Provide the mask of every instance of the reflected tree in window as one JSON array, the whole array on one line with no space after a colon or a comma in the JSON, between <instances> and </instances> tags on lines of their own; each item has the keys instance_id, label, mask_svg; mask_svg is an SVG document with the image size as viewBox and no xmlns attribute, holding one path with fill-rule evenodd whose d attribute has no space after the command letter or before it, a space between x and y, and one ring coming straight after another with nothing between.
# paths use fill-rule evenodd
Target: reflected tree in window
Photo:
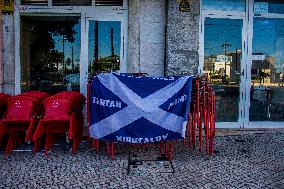
<instances>
[{"instance_id":1,"label":"reflected tree in window","mask_svg":"<svg viewBox=\"0 0 284 189\"><path fill-rule=\"evenodd\" d=\"M47 17L43 17L39 19L34 17L30 18L23 17L22 22L23 28L21 33L22 35L21 53L22 73L22 91L33 90L43 90L51 93L66 90L70 81L66 81L68 74L79 74L79 64L74 65L74 52L73 47L76 41L78 44L78 36L80 33L77 28L78 23L78 19L67 20L67 21L61 18L59 21L49 21L53 19ZM77 80L72 82L73 85L79 85L79 76L76 76ZM71 86L72 90L78 90L78 88ZM78 51L76 51L76 56L78 57ZM77 63L79 58L77 58Z\"/></svg>"}]
</instances>

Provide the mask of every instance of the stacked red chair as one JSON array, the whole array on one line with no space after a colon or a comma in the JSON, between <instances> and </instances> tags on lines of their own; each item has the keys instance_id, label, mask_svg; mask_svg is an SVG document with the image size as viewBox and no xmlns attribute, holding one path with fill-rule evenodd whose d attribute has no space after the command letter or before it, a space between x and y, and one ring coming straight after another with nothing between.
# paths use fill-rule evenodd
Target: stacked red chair
<instances>
[{"instance_id":1,"label":"stacked red chair","mask_svg":"<svg viewBox=\"0 0 284 189\"><path fill-rule=\"evenodd\" d=\"M213 153L213 147L215 132L215 106L216 102L215 95L213 88L209 85L206 77L204 78L197 77L193 81L192 97L191 106L191 110L188 116L189 118L187 129L188 141L189 147L195 148L196 144L196 131L198 131L199 147L199 151L201 152L203 148L203 132L205 135L205 145L206 153L212 155Z\"/></svg>"},{"instance_id":2,"label":"stacked red chair","mask_svg":"<svg viewBox=\"0 0 284 189\"><path fill-rule=\"evenodd\" d=\"M11 97L7 101L7 110L0 124L0 129L2 133L0 137L2 137L6 134L10 135L9 136L8 141L6 148L6 154L10 154L15 147L22 142L22 136L25 136L25 134L34 131L37 123L37 118L40 107L41 100L47 97L49 94L42 92L32 91Z\"/></svg>"},{"instance_id":3,"label":"stacked red chair","mask_svg":"<svg viewBox=\"0 0 284 189\"><path fill-rule=\"evenodd\" d=\"M68 133L68 137L71 142L72 140L72 153L75 154L76 150L82 139L83 131L83 118L82 109L85 102L85 98L80 92L64 91L66 92L61 92L48 98L43 101L43 110L42 115L37 128L33 137L33 141L35 142L34 151L35 152L39 150L42 144L45 135L45 145L44 149L45 151L45 155L47 155L48 151L52 148L55 143L58 136Z\"/></svg>"},{"instance_id":4,"label":"stacked red chair","mask_svg":"<svg viewBox=\"0 0 284 189\"><path fill-rule=\"evenodd\" d=\"M48 93L40 91L28 91L30 92L26 92L19 95L20 96L28 96L33 97L39 101L41 101L50 96Z\"/></svg>"},{"instance_id":5,"label":"stacked red chair","mask_svg":"<svg viewBox=\"0 0 284 189\"><path fill-rule=\"evenodd\" d=\"M0 123L1 125L1 121L6 111L7 107L7 100L10 96L10 95L2 93L0 93ZM5 127L1 127L0 125L1 130L0 128L0 141L3 141L1 140L6 133L7 133L7 129ZM1 145L2 147L2 143L0 143Z\"/></svg>"},{"instance_id":6,"label":"stacked red chair","mask_svg":"<svg viewBox=\"0 0 284 189\"><path fill-rule=\"evenodd\" d=\"M5 112L7 107L6 108L7 104L7 99L11 96L9 95L4 93L0 93L0 120L1 120Z\"/></svg>"}]
</instances>

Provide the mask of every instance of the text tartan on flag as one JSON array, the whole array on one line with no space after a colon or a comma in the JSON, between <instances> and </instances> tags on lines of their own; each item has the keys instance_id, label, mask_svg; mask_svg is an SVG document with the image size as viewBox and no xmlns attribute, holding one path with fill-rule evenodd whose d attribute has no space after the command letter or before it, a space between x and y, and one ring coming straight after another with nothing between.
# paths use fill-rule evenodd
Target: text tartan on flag
<instances>
[{"instance_id":1,"label":"text tartan on flag","mask_svg":"<svg viewBox=\"0 0 284 189\"><path fill-rule=\"evenodd\" d=\"M93 138L109 141L131 143L137 144L140 143L150 143L178 139L185 137L185 133L190 105L192 84L192 77L187 76L183 77L160 77L162 78L133 76L126 74L104 73L96 76L91 83L90 108L90 136Z\"/></svg>"}]
</instances>

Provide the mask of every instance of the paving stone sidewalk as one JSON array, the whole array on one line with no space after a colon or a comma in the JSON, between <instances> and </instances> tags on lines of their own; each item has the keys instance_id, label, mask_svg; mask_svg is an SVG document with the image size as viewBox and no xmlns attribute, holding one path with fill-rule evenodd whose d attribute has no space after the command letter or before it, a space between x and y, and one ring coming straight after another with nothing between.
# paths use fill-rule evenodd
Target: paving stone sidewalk
<instances>
[{"instance_id":1,"label":"paving stone sidewalk","mask_svg":"<svg viewBox=\"0 0 284 189\"><path fill-rule=\"evenodd\" d=\"M181 143L175 144L172 164L174 169L175 173L162 173L169 171L174 171L168 162L159 161L145 162L135 167L131 166L129 175L127 175L127 170L129 153L129 149L124 146L116 146L117 152L113 161L105 154L106 149L103 145L100 154L97 154L95 150L90 149L86 143L83 143L77 154L72 156L68 145L60 145L56 147L49 153L48 157L44 157L42 151L34 155L28 151L16 151L11 155L7 157L0 150L0 188L113 188L197 188L267 188L284 189L284 130L257 130L251 131L229 130L217 130L217 135L215 139L215 154L211 156L206 155L195 150L189 149ZM132 158L150 158L155 159L158 155L158 150L154 145L148 149L141 150L131 149Z\"/></svg>"}]
</instances>

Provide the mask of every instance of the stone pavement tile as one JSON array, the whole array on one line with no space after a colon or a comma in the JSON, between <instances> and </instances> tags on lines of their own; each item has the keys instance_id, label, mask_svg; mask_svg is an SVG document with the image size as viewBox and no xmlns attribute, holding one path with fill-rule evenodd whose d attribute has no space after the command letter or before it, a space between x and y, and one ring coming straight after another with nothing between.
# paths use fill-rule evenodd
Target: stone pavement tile
<instances>
[{"instance_id":1,"label":"stone pavement tile","mask_svg":"<svg viewBox=\"0 0 284 189\"><path fill-rule=\"evenodd\" d=\"M93 150L88 148L86 144L82 144L80 149L77 154L73 156L69 150L52 149L48 157L44 157L41 152L34 155L28 152L15 152L6 158L0 150L0 188L162 188L261 188L283 188L284 177L283 173L284 167L284 132L277 131L264 133L224 136L216 137L215 142L215 149L219 152L212 156L190 149L180 143L175 144L173 164L176 172L172 174L158 173L154 165L150 166L144 164L137 169L131 169L130 175L126 175L128 151L126 146L119 146L119 153L113 162L105 153L103 146L99 155ZM147 152L143 151L137 151L139 157L151 156L157 157L157 149L152 146ZM243 138L245 142L236 142L238 138Z\"/></svg>"}]
</instances>

